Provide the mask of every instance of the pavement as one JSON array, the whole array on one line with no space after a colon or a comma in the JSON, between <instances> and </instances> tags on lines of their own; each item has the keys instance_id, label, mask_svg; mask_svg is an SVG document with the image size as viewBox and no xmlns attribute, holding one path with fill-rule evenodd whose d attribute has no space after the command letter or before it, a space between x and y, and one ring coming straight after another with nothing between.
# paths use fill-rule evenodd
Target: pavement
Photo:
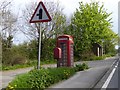
<instances>
[{"instance_id":1,"label":"pavement","mask_svg":"<svg viewBox=\"0 0 120 90\"><path fill-rule=\"evenodd\" d=\"M104 66L102 67L92 68L88 70L79 72L75 75L69 79L65 81L59 83L50 87L51 88L93 88L96 83L97 83L99 79L101 79L106 72L109 68L109 67Z\"/></svg>"},{"instance_id":2,"label":"pavement","mask_svg":"<svg viewBox=\"0 0 120 90\"><path fill-rule=\"evenodd\" d=\"M58 83L53 85L53 86L50 87L50 89L61 88L93 88L96 83L100 80L109 69L112 65L117 59L117 57L112 57L114 58L110 58L105 60L93 61L89 61L85 63L88 63L88 66L92 68L89 69L84 71L77 72L74 76L69 79ZM1 85L0 89L5 88L8 84L10 82L18 75L21 74L28 72L34 68L35 67L32 67L28 68L14 70L6 71L0 71L1 76L0 77L0 84L2 80L2 87ZM49 67L56 67L56 64L52 64L48 65L41 66L46 68ZM79 61L81 62L75 62L75 64L79 64L85 62Z\"/></svg>"},{"instance_id":3,"label":"pavement","mask_svg":"<svg viewBox=\"0 0 120 90\"><path fill-rule=\"evenodd\" d=\"M71 89L69 90L74 89L72 90L77 89L93 89L96 85L109 70L112 66L118 59L116 58L109 58L111 59L107 59L102 61L94 61L90 62L92 61L87 62L89 66L93 67L87 70L78 72L77 74L67 80L63 81L53 85L50 87L48 88L51 90L53 90L57 88L58 90L58 88L62 88L62 90Z\"/></svg>"}]
</instances>

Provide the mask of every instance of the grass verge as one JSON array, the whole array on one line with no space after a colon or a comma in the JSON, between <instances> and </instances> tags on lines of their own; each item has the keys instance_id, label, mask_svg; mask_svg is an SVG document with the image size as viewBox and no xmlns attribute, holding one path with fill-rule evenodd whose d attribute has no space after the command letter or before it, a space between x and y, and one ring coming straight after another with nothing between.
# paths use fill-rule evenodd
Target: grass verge
<instances>
[{"instance_id":1,"label":"grass verge","mask_svg":"<svg viewBox=\"0 0 120 90\"><path fill-rule=\"evenodd\" d=\"M31 61L25 64L18 64L13 66L9 66L5 65L0 66L0 70L6 71L7 70L13 70L21 68L31 67L35 66L36 68L37 64L37 60L33 60L35 61ZM53 61L43 61L45 62L41 61L41 65L48 64L52 64L56 63L56 62L52 60Z\"/></svg>"},{"instance_id":2,"label":"grass verge","mask_svg":"<svg viewBox=\"0 0 120 90\"><path fill-rule=\"evenodd\" d=\"M36 69L30 71L30 72L17 76L13 81L9 83L8 88L7 86L6 90L15 89L13 90L22 89L31 89L35 90L38 89L42 90L46 88L47 88L53 84L57 83L62 80L65 80L74 75L76 72L81 71L87 69L88 69L88 68L87 64L83 63L84 64L76 65L76 66L72 68L68 67L53 68L49 68L47 69L41 68L40 70L36 70Z\"/></svg>"}]
</instances>

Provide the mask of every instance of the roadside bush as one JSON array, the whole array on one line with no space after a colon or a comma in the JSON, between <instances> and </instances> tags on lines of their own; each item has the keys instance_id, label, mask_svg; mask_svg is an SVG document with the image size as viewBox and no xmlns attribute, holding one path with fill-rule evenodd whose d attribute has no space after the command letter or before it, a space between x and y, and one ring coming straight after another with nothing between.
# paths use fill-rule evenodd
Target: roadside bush
<instances>
[{"instance_id":1,"label":"roadside bush","mask_svg":"<svg viewBox=\"0 0 120 90\"><path fill-rule=\"evenodd\" d=\"M41 68L40 70L35 70L37 69L32 70L28 73L21 75L20 75L17 77L11 82L9 84L7 88L8 90L11 89L16 89L20 88L19 89L23 88L32 89L34 90L39 89L41 90L48 87L53 84L59 82L59 81L67 79L73 75L78 71L87 69L87 65L85 64L81 64L83 65L76 65L76 67L72 68L68 67L52 68L45 69Z\"/></svg>"},{"instance_id":2,"label":"roadside bush","mask_svg":"<svg viewBox=\"0 0 120 90\"><path fill-rule=\"evenodd\" d=\"M0 70L14 70L14 69L19 69L20 68L32 67L35 66L36 67L37 64L37 60L26 60L23 56L22 60L21 60L19 62L17 61L18 63L20 62L20 64L16 64L16 62L12 62L13 63L12 65L3 65L0 67ZM41 65L44 65L44 64L53 64L53 63L56 63L56 61L55 60L53 61L53 60L49 60L48 62L46 59L45 61L41 61ZM17 56L14 56L17 57ZM16 60L17 60L17 59ZM22 61L23 60L23 61ZM15 63L15 64L14 64Z\"/></svg>"},{"instance_id":3,"label":"roadside bush","mask_svg":"<svg viewBox=\"0 0 120 90\"><path fill-rule=\"evenodd\" d=\"M88 65L85 63L81 64L76 64L75 69L75 71L82 71L86 69L89 69Z\"/></svg>"},{"instance_id":4,"label":"roadside bush","mask_svg":"<svg viewBox=\"0 0 120 90\"><path fill-rule=\"evenodd\" d=\"M44 88L49 86L49 84L47 83L50 83L46 81L49 81L50 77L48 74L49 74L49 73L48 69L42 69L40 70L34 70L31 72L30 73L30 77L28 82L31 86L29 87L35 90L39 88L43 89Z\"/></svg>"},{"instance_id":5,"label":"roadside bush","mask_svg":"<svg viewBox=\"0 0 120 90\"><path fill-rule=\"evenodd\" d=\"M112 57L116 55L115 53L110 53L106 54L106 57Z\"/></svg>"},{"instance_id":6,"label":"roadside bush","mask_svg":"<svg viewBox=\"0 0 120 90\"><path fill-rule=\"evenodd\" d=\"M30 78L30 74L28 73L20 75L19 75L10 83L9 84L7 88L5 89L7 90L11 90L21 88L19 89L25 88L23 89L28 88L32 87L31 86L28 82L28 81Z\"/></svg>"},{"instance_id":7,"label":"roadside bush","mask_svg":"<svg viewBox=\"0 0 120 90\"><path fill-rule=\"evenodd\" d=\"M103 60L107 57L105 55L104 56L100 56L99 57L97 56L93 56L89 58L91 59L88 59L92 61L95 60Z\"/></svg>"},{"instance_id":8,"label":"roadside bush","mask_svg":"<svg viewBox=\"0 0 120 90\"><path fill-rule=\"evenodd\" d=\"M49 76L50 75L53 81L52 81L52 83L55 83L65 79L68 79L70 76L72 76L75 72L74 68L69 68L69 67L53 68L53 69L49 69L50 70ZM54 82L53 82L54 81Z\"/></svg>"},{"instance_id":9,"label":"roadside bush","mask_svg":"<svg viewBox=\"0 0 120 90\"><path fill-rule=\"evenodd\" d=\"M25 57L19 56L15 56L13 59L12 66L15 65L20 64L18 65L23 64L27 63L27 61Z\"/></svg>"},{"instance_id":10,"label":"roadside bush","mask_svg":"<svg viewBox=\"0 0 120 90\"><path fill-rule=\"evenodd\" d=\"M27 48L24 44L23 46L21 45L17 46L14 46L10 48L3 48L2 53L2 64L7 66L11 66L17 64L24 64L26 61L26 57L28 60L28 53L27 55L28 51Z\"/></svg>"},{"instance_id":11,"label":"roadside bush","mask_svg":"<svg viewBox=\"0 0 120 90\"><path fill-rule=\"evenodd\" d=\"M7 49L3 49L2 54L2 64L5 65L11 65L11 64L13 60L13 55L14 55L12 50L9 48L5 48Z\"/></svg>"}]
</instances>

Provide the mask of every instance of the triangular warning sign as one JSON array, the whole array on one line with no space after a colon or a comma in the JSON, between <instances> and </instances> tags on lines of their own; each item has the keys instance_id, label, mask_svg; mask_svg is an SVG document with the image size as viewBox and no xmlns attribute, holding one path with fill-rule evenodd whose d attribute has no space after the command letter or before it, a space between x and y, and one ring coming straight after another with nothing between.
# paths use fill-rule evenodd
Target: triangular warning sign
<instances>
[{"instance_id":1,"label":"triangular warning sign","mask_svg":"<svg viewBox=\"0 0 120 90\"><path fill-rule=\"evenodd\" d=\"M51 18L48 12L43 3L44 2L40 2L35 10L35 11L30 20L30 23L45 22L51 21Z\"/></svg>"}]
</instances>

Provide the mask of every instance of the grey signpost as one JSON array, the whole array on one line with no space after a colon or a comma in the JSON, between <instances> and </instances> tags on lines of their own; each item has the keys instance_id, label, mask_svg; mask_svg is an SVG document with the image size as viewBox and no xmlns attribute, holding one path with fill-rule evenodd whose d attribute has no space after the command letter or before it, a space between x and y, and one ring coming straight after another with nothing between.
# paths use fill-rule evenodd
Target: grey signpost
<instances>
[{"instance_id":1,"label":"grey signpost","mask_svg":"<svg viewBox=\"0 0 120 90\"><path fill-rule=\"evenodd\" d=\"M40 63L41 51L41 32L42 28L41 30L41 24L39 24L39 39L38 43L39 43L38 56L38 64L37 68L40 69Z\"/></svg>"},{"instance_id":2,"label":"grey signpost","mask_svg":"<svg viewBox=\"0 0 120 90\"><path fill-rule=\"evenodd\" d=\"M39 43L38 57L38 62L37 69L40 69L40 65L41 51L41 33L42 27L41 26L41 22L47 22L51 21L51 18L47 10L42 1L40 1L36 9L35 10L35 11L32 16L29 22L32 23L39 23L39 31L38 32L39 36L38 45Z\"/></svg>"}]
</instances>

